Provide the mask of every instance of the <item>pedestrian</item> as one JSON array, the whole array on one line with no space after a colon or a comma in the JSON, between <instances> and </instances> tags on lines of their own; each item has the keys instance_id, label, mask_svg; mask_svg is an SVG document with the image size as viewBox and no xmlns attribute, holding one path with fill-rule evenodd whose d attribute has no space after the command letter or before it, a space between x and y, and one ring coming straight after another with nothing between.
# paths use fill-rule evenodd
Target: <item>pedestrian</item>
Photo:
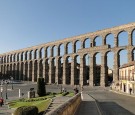
<instances>
[{"instance_id":1,"label":"pedestrian","mask_svg":"<svg viewBox=\"0 0 135 115\"><path fill-rule=\"evenodd\" d=\"M0 98L0 104L1 108L2 106L4 103L4 102L3 98Z\"/></svg>"},{"instance_id":2,"label":"pedestrian","mask_svg":"<svg viewBox=\"0 0 135 115\"><path fill-rule=\"evenodd\" d=\"M83 91L83 86L81 86L81 91Z\"/></svg>"},{"instance_id":3,"label":"pedestrian","mask_svg":"<svg viewBox=\"0 0 135 115\"><path fill-rule=\"evenodd\" d=\"M132 90L131 86L129 89L130 95L131 95Z\"/></svg>"}]
</instances>

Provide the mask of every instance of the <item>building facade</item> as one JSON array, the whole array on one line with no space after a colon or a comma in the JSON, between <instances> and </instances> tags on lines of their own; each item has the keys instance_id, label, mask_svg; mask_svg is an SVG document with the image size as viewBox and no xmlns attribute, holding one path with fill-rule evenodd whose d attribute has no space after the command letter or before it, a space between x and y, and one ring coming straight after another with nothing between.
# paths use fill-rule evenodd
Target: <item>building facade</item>
<instances>
[{"instance_id":1,"label":"building facade","mask_svg":"<svg viewBox=\"0 0 135 115\"><path fill-rule=\"evenodd\" d=\"M132 61L132 62L122 65L119 69L119 79L120 83L119 81L120 89L120 91L128 93L131 93L129 91L130 87L132 89L132 93L135 93L135 61Z\"/></svg>"}]
</instances>

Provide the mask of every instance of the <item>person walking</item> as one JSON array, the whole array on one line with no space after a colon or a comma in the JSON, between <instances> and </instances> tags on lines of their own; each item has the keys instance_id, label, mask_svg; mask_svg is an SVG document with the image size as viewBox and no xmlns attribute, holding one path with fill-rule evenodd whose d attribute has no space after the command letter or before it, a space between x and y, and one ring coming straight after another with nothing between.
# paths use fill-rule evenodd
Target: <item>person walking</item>
<instances>
[{"instance_id":1,"label":"person walking","mask_svg":"<svg viewBox=\"0 0 135 115\"><path fill-rule=\"evenodd\" d=\"M131 86L129 89L130 95L131 95L132 90Z\"/></svg>"},{"instance_id":2,"label":"person walking","mask_svg":"<svg viewBox=\"0 0 135 115\"><path fill-rule=\"evenodd\" d=\"M0 98L0 104L1 108L2 106L4 103L4 102L3 98Z\"/></svg>"}]
</instances>

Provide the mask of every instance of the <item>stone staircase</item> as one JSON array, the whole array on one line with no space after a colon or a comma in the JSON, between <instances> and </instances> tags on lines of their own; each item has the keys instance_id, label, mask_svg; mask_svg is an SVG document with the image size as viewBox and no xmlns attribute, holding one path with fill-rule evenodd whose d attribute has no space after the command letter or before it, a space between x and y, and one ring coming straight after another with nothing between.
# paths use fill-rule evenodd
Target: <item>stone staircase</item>
<instances>
[{"instance_id":1,"label":"stone staircase","mask_svg":"<svg viewBox=\"0 0 135 115\"><path fill-rule=\"evenodd\" d=\"M62 96L53 98L52 102L49 106L47 110L45 111L44 115L48 114L49 112L57 108L62 104L68 100L69 98L70 100L70 97L64 96L60 97Z\"/></svg>"}]
</instances>

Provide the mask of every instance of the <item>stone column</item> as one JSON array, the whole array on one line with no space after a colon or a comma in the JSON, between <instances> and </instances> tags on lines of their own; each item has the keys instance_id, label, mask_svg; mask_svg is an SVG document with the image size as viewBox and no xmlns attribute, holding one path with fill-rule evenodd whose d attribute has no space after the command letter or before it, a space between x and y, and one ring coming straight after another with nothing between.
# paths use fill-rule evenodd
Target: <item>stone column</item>
<instances>
[{"instance_id":1,"label":"stone column","mask_svg":"<svg viewBox=\"0 0 135 115\"><path fill-rule=\"evenodd\" d=\"M50 62L49 63L49 83L52 83L52 58L49 58Z\"/></svg>"},{"instance_id":2,"label":"stone column","mask_svg":"<svg viewBox=\"0 0 135 115\"><path fill-rule=\"evenodd\" d=\"M31 60L32 59L32 55L31 57L32 53L30 51L29 53L28 57L29 55L28 59Z\"/></svg>"},{"instance_id":3,"label":"stone column","mask_svg":"<svg viewBox=\"0 0 135 115\"><path fill-rule=\"evenodd\" d=\"M15 78L13 79L17 79L18 75L17 77L17 62L15 65ZM9 65L9 67L10 67L10 66ZM11 70L10 69L10 71L11 71Z\"/></svg>"},{"instance_id":4,"label":"stone column","mask_svg":"<svg viewBox=\"0 0 135 115\"><path fill-rule=\"evenodd\" d=\"M57 56L60 56L60 47L58 45L57 50Z\"/></svg>"},{"instance_id":5,"label":"stone column","mask_svg":"<svg viewBox=\"0 0 135 115\"><path fill-rule=\"evenodd\" d=\"M50 46L50 57L53 57L53 47Z\"/></svg>"},{"instance_id":6,"label":"stone column","mask_svg":"<svg viewBox=\"0 0 135 115\"><path fill-rule=\"evenodd\" d=\"M71 85L74 85L75 71L75 61L72 57L71 68Z\"/></svg>"},{"instance_id":7,"label":"stone column","mask_svg":"<svg viewBox=\"0 0 135 115\"><path fill-rule=\"evenodd\" d=\"M94 57L93 53L90 57L90 70L88 71L90 71L89 84L89 85L93 87L94 83L93 85L94 73L94 61L93 57L94 59L93 55Z\"/></svg>"},{"instance_id":8,"label":"stone column","mask_svg":"<svg viewBox=\"0 0 135 115\"><path fill-rule=\"evenodd\" d=\"M33 83L35 79L34 76L35 76L34 73L34 67L35 69L34 65L34 61L33 59L32 66L32 81Z\"/></svg>"},{"instance_id":9,"label":"stone column","mask_svg":"<svg viewBox=\"0 0 135 115\"><path fill-rule=\"evenodd\" d=\"M64 86L66 83L66 60L67 59L63 58L63 80L62 78L63 81Z\"/></svg>"},{"instance_id":10,"label":"stone column","mask_svg":"<svg viewBox=\"0 0 135 115\"><path fill-rule=\"evenodd\" d=\"M13 77L14 75L14 63L12 63L12 68L11 73Z\"/></svg>"},{"instance_id":11,"label":"stone column","mask_svg":"<svg viewBox=\"0 0 135 115\"><path fill-rule=\"evenodd\" d=\"M55 83L56 81L58 85L58 83L59 71L59 60L57 56L56 61L56 70L55 77L56 75L55 79Z\"/></svg>"},{"instance_id":12,"label":"stone column","mask_svg":"<svg viewBox=\"0 0 135 115\"><path fill-rule=\"evenodd\" d=\"M106 45L106 40L104 35L102 35L102 44L103 46Z\"/></svg>"},{"instance_id":13,"label":"stone column","mask_svg":"<svg viewBox=\"0 0 135 115\"><path fill-rule=\"evenodd\" d=\"M47 47L44 47L44 57L47 58Z\"/></svg>"},{"instance_id":14,"label":"stone column","mask_svg":"<svg viewBox=\"0 0 135 115\"><path fill-rule=\"evenodd\" d=\"M64 54L68 54L67 53L68 49L67 51L68 48L66 42L64 45Z\"/></svg>"},{"instance_id":15,"label":"stone column","mask_svg":"<svg viewBox=\"0 0 135 115\"><path fill-rule=\"evenodd\" d=\"M25 68L25 64L27 63L24 63L23 66L23 80L24 82L26 78L24 77L26 77Z\"/></svg>"},{"instance_id":16,"label":"stone column","mask_svg":"<svg viewBox=\"0 0 135 115\"><path fill-rule=\"evenodd\" d=\"M27 70L28 68L27 75L27 81L30 81L30 62L28 62L28 66Z\"/></svg>"},{"instance_id":17,"label":"stone column","mask_svg":"<svg viewBox=\"0 0 135 115\"><path fill-rule=\"evenodd\" d=\"M93 39L91 39L90 43L90 47L93 47Z\"/></svg>"},{"instance_id":18,"label":"stone column","mask_svg":"<svg viewBox=\"0 0 135 115\"><path fill-rule=\"evenodd\" d=\"M133 60L132 49L128 49L128 62L131 62Z\"/></svg>"},{"instance_id":19,"label":"stone column","mask_svg":"<svg viewBox=\"0 0 135 115\"><path fill-rule=\"evenodd\" d=\"M45 57L43 60L43 77L46 83L46 81L45 76L46 78L45 73L45 66L46 68L45 64L46 60L45 62Z\"/></svg>"},{"instance_id":20,"label":"stone column","mask_svg":"<svg viewBox=\"0 0 135 115\"><path fill-rule=\"evenodd\" d=\"M115 47L118 47L118 43L119 45L118 41L118 37L116 33L114 36L114 41Z\"/></svg>"},{"instance_id":21,"label":"stone column","mask_svg":"<svg viewBox=\"0 0 135 115\"><path fill-rule=\"evenodd\" d=\"M114 64L113 69L114 67L113 76L113 80L116 84L118 82L119 70L119 54L120 53L116 52L114 54Z\"/></svg>"},{"instance_id":22,"label":"stone column","mask_svg":"<svg viewBox=\"0 0 135 115\"><path fill-rule=\"evenodd\" d=\"M21 80L21 63L19 63L19 80Z\"/></svg>"},{"instance_id":23,"label":"stone column","mask_svg":"<svg viewBox=\"0 0 135 115\"><path fill-rule=\"evenodd\" d=\"M106 55L105 57L104 53L102 53L101 60L101 73L100 86L103 86L104 88L106 81L106 61L105 63L106 59Z\"/></svg>"},{"instance_id":24,"label":"stone column","mask_svg":"<svg viewBox=\"0 0 135 115\"><path fill-rule=\"evenodd\" d=\"M2 68L1 70L2 65L1 67L2 64L0 62L0 73L2 73Z\"/></svg>"},{"instance_id":25,"label":"stone column","mask_svg":"<svg viewBox=\"0 0 135 115\"><path fill-rule=\"evenodd\" d=\"M41 77L40 74L40 60L37 60L37 78Z\"/></svg>"},{"instance_id":26,"label":"stone column","mask_svg":"<svg viewBox=\"0 0 135 115\"><path fill-rule=\"evenodd\" d=\"M81 42L81 49L85 48L84 47L83 41L79 41Z\"/></svg>"},{"instance_id":27,"label":"stone column","mask_svg":"<svg viewBox=\"0 0 135 115\"><path fill-rule=\"evenodd\" d=\"M76 51L76 46L74 42L72 44L72 53L75 53Z\"/></svg>"},{"instance_id":28,"label":"stone column","mask_svg":"<svg viewBox=\"0 0 135 115\"><path fill-rule=\"evenodd\" d=\"M80 59L80 84L81 86L84 85L84 63L83 56L81 56Z\"/></svg>"},{"instance_id":29,"label":"stone column","mask_svg":"<svg viewBox=\"0 0 135 115\"><path fill-rule=\"evenodd\" d=\"M128 45L131 46L133 45L132 34L131 32L128 32Z\"/></svg>"}]
</instances>

